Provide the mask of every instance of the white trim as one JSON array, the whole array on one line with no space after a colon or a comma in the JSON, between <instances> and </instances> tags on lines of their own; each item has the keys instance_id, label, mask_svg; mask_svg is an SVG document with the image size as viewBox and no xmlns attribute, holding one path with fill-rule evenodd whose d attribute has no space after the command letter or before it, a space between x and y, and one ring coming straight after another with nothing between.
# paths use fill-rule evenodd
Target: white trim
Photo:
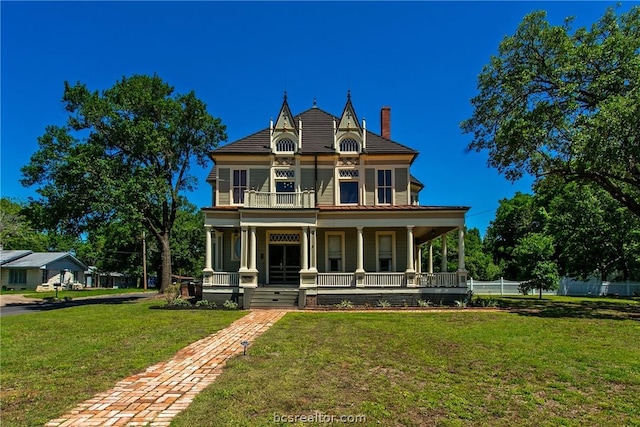
<instances>
[{"instance_id":1,"label":"white trim","mask_svg":"<svg viewBox=\"0 0 640 427\"><path fill-rule=\"evenodd\" d=\"M345 231L325 231L325 272L345 272ZM329 254L329 236L339 236L341 240L341 269L338 271L330 271Z\"/></svg>"},{"instance_id":2,"label":"white trim","mask_svg":"<svg viewBox=\"0 0 640 427\"><path fill-rule=\"evenodd\" d=\"M391 261L392 263L390 272L396 272L396 231L376 231L375 233L376 257L376 271L381 273L380 264L380 253L379 236L391 236L392 243L391 244Z\"/></svg>"}]
</instances>

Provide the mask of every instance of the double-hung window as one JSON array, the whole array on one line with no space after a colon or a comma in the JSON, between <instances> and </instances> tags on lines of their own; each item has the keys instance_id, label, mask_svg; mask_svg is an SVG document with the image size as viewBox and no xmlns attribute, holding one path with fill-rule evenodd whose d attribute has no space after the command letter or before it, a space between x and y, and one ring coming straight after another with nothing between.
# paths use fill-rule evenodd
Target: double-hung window
<instances>
[{"instance_id":1,"label":"double-hung window","mask_svg":"<svg viewBox=\"0 0 640 427\"><path fill-rule=\"evenodd\" d=\"M327 272L344 272L344 233L338 232L328 232L326 236L327 260Z\"/></svg>"},{"instance_id":2,"label":"double-hung window","mask_svg":"<svg viewBox=\"0 0 640 427\"><path fill-rule=\"evenodd\" d=\"M359 204L359 170L355 169L341 169L338 171L339 177L339 198L340 204Z\"/></svg>"},{"instance_id":3,"label":"double-hung window","mask_svg":"<svg viewBox=\"0 0 640 427\"><path fill-rule=\"evenodd\" d=\"M232 183L233 203L236 204L244 204L244 194L247 189L247 170L243 170L239 169L233 171L233 179Z\"/></svg>"},{"instance_id":4,"label":"double-hung window","mask_svg":"<svg viewBox=\"0 0 640 427\"><path fill-rule=\"evenodd\" d=\"M395 236L394 232L376 232L376 239L377 265L377 270L381 272L391 272L395 270L395 257L394 259Z\"/></svg>"},{"instance_id":5,"label":"double-hung window","mask_svg":"<svg viewBox=\"0 0 640 427\"><path fill-rule=\"evenodd\" d=\"M377 170L377 204L392 204L392 183L391 179L392 175L391 170Z\"/></svg>"}]
</instances>

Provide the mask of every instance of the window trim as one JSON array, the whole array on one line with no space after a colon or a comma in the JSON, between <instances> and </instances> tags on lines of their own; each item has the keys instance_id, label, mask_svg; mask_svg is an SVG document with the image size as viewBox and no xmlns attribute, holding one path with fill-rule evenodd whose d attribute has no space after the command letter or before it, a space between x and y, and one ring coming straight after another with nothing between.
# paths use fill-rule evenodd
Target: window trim
<instances>
[{"instance_id":1,"label":"window trim","mask_svg":"<svg viewBox=\"0 0 640 427\"><path fill-rule=\"evenodd\" d=\"M380 168L375 170L375 183L376 181L375 190L375 195L374 199L375 201L375 205L388 206L395 205L394 177L395 173L395 168ZM380 171L389 171L390 175L390 182L388 186L380 186L379 179L378 181ZM390 197L391 199L389 203L380 202L379 195L379 190L383 188L390 188Z\"/></svg>"},{"instance_id":2,"label":"window trim","mask_svg":"<svg viewBox=\"0 0 640 427\"><path fill-rule=\"evenodd\" d=\"M230 169L230 204L236 206L240 206L244 205L244 192L248 190L249 188L250 177L250 173L249 169L243 168L237 169ZM242 188L242 186L234 186L235 182L234 180L236 171L245 171L246 175L246 185L243 190L242 201L238 203L235 200L234 196L234 192L236 188Z\"/></svg>"},{"instance_id":3,"label":"window trim","mask_svg":"<svg viewBox=\"0 0 640 427\"><path fill-rule=\"evenodd\" d=\"M336 273L345 272L345 231L326 231L325 234L325 271L331 273ZM330 268L329 245L329 240L330 236L339 236L341 243L341 269L338 271L331 271Z\"/></svg>"},{"instance_id":4,"label":"window trim","mask_svg":"<svg viewBox=\"0 0 640 427\"><path fill-rule=\"evenodd\" d=\"M338 150L336 150L340 153L348 154L353 153L360 153L362 144L362 142L357 138L353 135L346 135L338 141ZM346 142L344 141L348 141L357 149L353 150L343 150L342 148L342 144Z\"/></svg>"},{"instance_id":5,"label":"window trim","mask_svg":"<svg viewBox=\"0 0 640 427\"><path fill-rule=\"evenodd\" d=\"M337 187L337 205L352 206L357 206L361 204L362 195L361 194L361 175L359 167L336 167ZM356 191L357 198L356 202L342 203L342 191L341 184L344 182L349 182L356 183L357 187L357 193ZM354 171L352 176L340 176L340 172L344 170L345 171Z\"/></svg>"},{"instance_id":6,"label":"window trim","mask_svg":"<svg viewBox=\"0 0 640 427\"><path fill-rule=\"evenodd\" d=\"M396 272L396 235L396 231L376 231L375 235L376 253L376 271L381 273L380 258L380 236L391 236L391 270L388 272Z\"/></svg>"}]
</instances>

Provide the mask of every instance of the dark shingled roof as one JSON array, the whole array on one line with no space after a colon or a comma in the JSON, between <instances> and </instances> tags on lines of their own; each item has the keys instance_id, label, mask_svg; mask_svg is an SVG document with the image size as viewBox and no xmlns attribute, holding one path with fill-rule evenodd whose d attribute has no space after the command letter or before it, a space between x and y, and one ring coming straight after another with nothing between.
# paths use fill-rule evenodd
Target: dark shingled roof
<instances>
[{"instance_id":1,"label":"dark shingled roof","mask_svg":"<svg viewBox=\"0 0 640 427\"><path fill-rule=\"evenodd\" d=\"M316 107L312 107L294 118L296 122L300 118L302 122L302 154L333 153L333 124L334 118L338 123L340 119ZM222 154L270 154L270 130L267 128L231 143L222 146L213 151L211 155ZM409 154L418 155L417 151L383 137L367 130L366 143L366 152L373 154Z\"/></svg>"}]
</instances>

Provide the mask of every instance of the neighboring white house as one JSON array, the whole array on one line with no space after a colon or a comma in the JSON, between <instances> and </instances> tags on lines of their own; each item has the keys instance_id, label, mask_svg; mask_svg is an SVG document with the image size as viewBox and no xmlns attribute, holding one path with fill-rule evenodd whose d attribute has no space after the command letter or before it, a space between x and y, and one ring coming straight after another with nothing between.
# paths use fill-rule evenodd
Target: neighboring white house
<instances>
[{"instance_id":1,"label":"neighboring white house","mask_svg":"<svg viewBox=\"0 0 640 427\"><path fill-rule=\"evenodd\" d=\"M426 206L418 204L418 195L424 186L411 173L411 166L418 155L416 150L391 140L390 107L381 109L381 133L377 134L367 129L365 120L359 122L349 94L341 116L334 116L315 106L295 116L291 113L286 94L277 118L265 129L216 149L209 155L215 164L206 180L212 185L212 206L204 208L206 235L206 256L203 283L203 298L210 300L236 299L247 308L251 306L295 304L299 306L336 303L345 298L359 304L384 299L394 303L414 303L418 299L447 300L458 299L467 292L463 237L467 206ZM423 272L421 261L423 248L431 253L431 242L438 237L443 241L443 272L434 274L430 255ZM458 234L460 258L457 271L446 272L446 234L451 232Z\"/></svg>"},{"instance_id":2,"label":"neighboring white house","mask_svg":"<svg viewBox=\"0 0 640 427\"><path fill-rule=\"evenodd\" d=\"M0 250L0 284L3 289L28 290L34 290L39 286L52 286L55 282L67 287L77 283L85 284L84 273L88 267L68 252L34 252L27 250Z\"/></svg>"}]
</instances>

